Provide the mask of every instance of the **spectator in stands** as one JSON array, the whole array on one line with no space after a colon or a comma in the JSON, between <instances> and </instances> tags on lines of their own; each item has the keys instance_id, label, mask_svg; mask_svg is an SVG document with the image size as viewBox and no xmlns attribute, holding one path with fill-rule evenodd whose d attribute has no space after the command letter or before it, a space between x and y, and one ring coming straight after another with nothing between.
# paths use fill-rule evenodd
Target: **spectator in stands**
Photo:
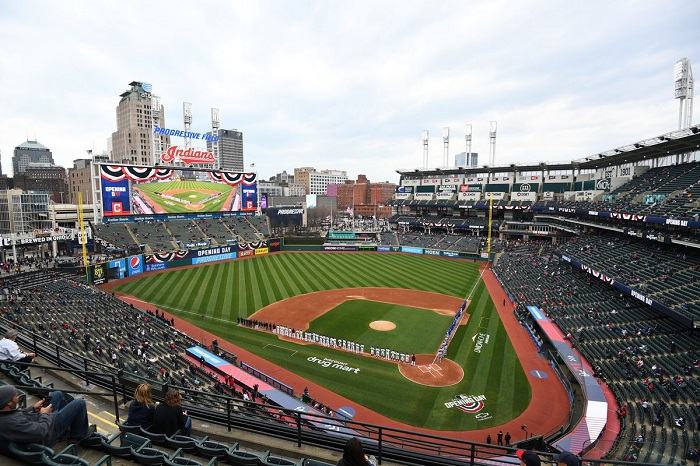
<instances>
[{"instance_id":1,"label":"spectator in stands","mask_svg":"<svg viewBox=\"0 0 700 466\"><path fill-rule=\"evenodd\" d=\"M153 421L150 431L157 433L161 433L170 436L174 434L179 430L185 435L190 435L192 422L186 411L183 410L181 405L182 397L180 393L174 389L168 389L165 396L165 401L157 405L154 412Z\"/></svg>"},{"instance_id":2,"label":"spectator in stands","mask_svg":"<svg viewBox=\"0 0 700 466\"><path fill-rule=\"evenodd\" d=\"M34 353L25 353L19 350L18 344L16 343L17 331L13 329L8 329L4 338L0 340L0 360L5 361L28 363L32 362L37 355Z\"/></svg>"},{"instance_id":3,"label":"spectator in stands","mask_svg":"<svg viewBox=\"0 0 700 466\"><path fill-rule=\"evenodd\" d=\"M50 392L48 399L38 401L30 407L25 409L18 409L20 398L19 393L13 385L2 385L0 389L0 438L3 442L36 443L51 446L67 436L69 443L78 443L92 435L96 429L95 425L88 426L87 408L85 401L76 399L66 403L62 391Z\"/></svg>"},{"instance_id":4,"label":"spectator in stands","mask_svg":"<svg viewBox=\"0 0 700 466\"><path fill-rule=\"evenodd\" d=\"M516 455L520 460L522 465L529 466L541 466L541 461L539 457L535 452L527 450L522 450L520 449L516 451Z\"/></svg>"},{"instance_id":5,"label":"spectator in stands","mask_svg":"<svg viewBox=\"0 0 700 466\"><path fill-rule=\"evenodd\" d=\"M360 442L356 437L352 437L346 442L343 453L343 457L338 461L337 466L371 466L375 463L364 452L363 448Z\"/></svg>"},{"instance_id":6,"label":"spectator in stands","mask_svg":"<svg viewBox=\"0 0 700 466\"><path fill-rule=\"evenodd\" d=\"M580 466L581 463L579 457L570 452L564 451L560 453L553 456L553 460L556 461L559 466Z\"/></svg>"},{"instance_id":7,"label":"spectator in stands","mask_svg":"<svg viewBox=\"0 0 700 466\"><path fill-rule=\"evenodd\" d=\"M136 389L134 395L134 400L129 404L128 416L126 424L131 425L136 425L146 427L150 426L153 422L155 408L155 404L152 399L151 390L151 386L148 384L140 384Z\"/></svg>"}]
</instances>

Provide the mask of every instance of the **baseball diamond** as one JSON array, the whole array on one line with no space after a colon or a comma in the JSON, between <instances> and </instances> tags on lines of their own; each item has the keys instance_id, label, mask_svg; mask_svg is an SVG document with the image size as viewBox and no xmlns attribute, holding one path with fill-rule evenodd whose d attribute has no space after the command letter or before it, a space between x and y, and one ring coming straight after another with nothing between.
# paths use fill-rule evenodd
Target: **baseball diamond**
<instances>
[{"instance_id":1,"label":"baseball diamond","mask_svg":"<svg viewBox=\"0 0 700 466\"><path fill-rule=\"evenodd\" d=\"M480 265L472 262L397 254L355 253L277 253L256 258L155 273L109 286L132 302L152 304L186 320L250 352L383 416L407 425L442 431L469 431L503 424L519 416L530 404L531 387L487 289L480 277ZM441 367L428 365L421 355L417 369L427 379L424 384L403 373L399 366L406 364L370 356L370 347L380 347L409 354L434 354L460 304L473 289L465 316L454 337L445 361L453 364L458 377L447 386L440 386ZM366 347L364 355L280 337L276 334L237 325L238 318L251 318L355 342ZM444 404L462 395L484 397L484 407L477 416L458 409L447 409ZM389 321L397 327L389 332L373 330L369 324L376 321ZM475 352L476 334L489 334L488 342ZM341 370L323 361L340 361L347 370Z\"/></svg>"}]
</instances>

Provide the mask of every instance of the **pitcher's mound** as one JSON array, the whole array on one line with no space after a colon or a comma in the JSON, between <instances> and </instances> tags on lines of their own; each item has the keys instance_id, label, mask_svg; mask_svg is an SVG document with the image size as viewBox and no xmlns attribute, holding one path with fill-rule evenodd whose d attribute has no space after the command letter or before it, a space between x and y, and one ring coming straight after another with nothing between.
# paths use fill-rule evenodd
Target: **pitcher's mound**
<instances>
[{"instance_id":1,"label":"pitcher's mound","mask_svg":"<svg viewBox=\"0 0 700 466\"><path fill-rule=\"evenodd\" d=\"M381 331L390 331L395 329L396 328L396 324L390 321L386 321L381 320L377 321L374 321L369 324L369 327L374 330Z\"/></svg>"},{"instance_id":2,"label":"pitcher's mound","mask_svg":"<svg viewBox=\"0 0 700 466\"><path fill-rule=\"evenodd\" d=\"M418 354L416 357L416 365L404 364L399 364L399 372L406 378L418 384L435 387L441 387L453 385L459 383L462 379L464 375L463 369L455 362L449 359L444 359L441 361L433 364L434 354Z\"/></svg>"}]
</instances>

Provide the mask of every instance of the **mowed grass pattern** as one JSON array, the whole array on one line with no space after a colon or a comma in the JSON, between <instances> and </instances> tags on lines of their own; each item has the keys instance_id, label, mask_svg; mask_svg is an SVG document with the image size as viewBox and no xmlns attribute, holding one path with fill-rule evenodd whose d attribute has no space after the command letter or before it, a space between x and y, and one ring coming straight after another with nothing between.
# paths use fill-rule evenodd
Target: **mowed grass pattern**
<instances>
[{"instance_id":1,"label":"mowed grass pattern","mask_svg":"<svg viewBox=\"0 0 700 466\"><path fill-rule=\"evenodd\" d=\"M493 427L517 417L529 404L531 393L529 384L488 292L479 277L478 264L395 254L371 254L286 253L147 276L119 286L118 290L151 302L207 330L366 407L405 424L440 430L469 430ZM375 286L412 288L464 297L478 281L467 312L471 315L468 324L458 329L447 356L464 368L465 378L456 385L441 388L427 387L410 382L401 375L396 364L311 345L300 345L279 339L274 335L240 327L231 322L238 316L246 316L272 302L294 295L326 289ZM486 395L485 409L479 414L486 418L478 420L474 414L468 414L454 408L448 409L443 404L460 395ZM357 374L326 368L309 361L311 357L337 359L361 370ZM477 354L473 338L480 333L489 334L489 342Z\"/></svg>"},{"instance_id":2,"label":"mowed grass pattern","mask_svg":"<svg viewBox=\"0 0 700 466\"><path fill-rule=\"evenodd\" d=\"M137 297L146 301L168 306L191 315L198 315L235 322L237 317L246 317L266 305L289 297L316 291L343 288L366 287L391 287L432 291L455 296L466 296L479 274L478 265L470 262L433 259L403 255L355 253L332 254L324 253L284 253L181 270L143 277L138 280L120 285L117 290Z\"/></svg>"}]
</instances>

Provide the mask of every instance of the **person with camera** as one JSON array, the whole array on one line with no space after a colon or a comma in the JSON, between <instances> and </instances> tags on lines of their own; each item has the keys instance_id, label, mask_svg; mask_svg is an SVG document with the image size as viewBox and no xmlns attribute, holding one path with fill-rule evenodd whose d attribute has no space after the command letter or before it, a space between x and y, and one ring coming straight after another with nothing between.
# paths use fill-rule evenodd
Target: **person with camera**
<instances>
[{"instance_id":1,"label":"person with camera","mask_svg":"<svg viewBox=\"0 0 700 466\"><path fill-rule=\"evenodd\" d=\"M96 425L89 426L85 400L77 399L67 402L62 392L58 391L51 392L47 397L34 403L31 407L19 410L20 394L13 385L2 385L0 389L0 441L22 443L39 443L47 446L51 446L61 439L67 438L70 443L77 443L91 436L96 430Z\"/></svg>"}]
</instances>

